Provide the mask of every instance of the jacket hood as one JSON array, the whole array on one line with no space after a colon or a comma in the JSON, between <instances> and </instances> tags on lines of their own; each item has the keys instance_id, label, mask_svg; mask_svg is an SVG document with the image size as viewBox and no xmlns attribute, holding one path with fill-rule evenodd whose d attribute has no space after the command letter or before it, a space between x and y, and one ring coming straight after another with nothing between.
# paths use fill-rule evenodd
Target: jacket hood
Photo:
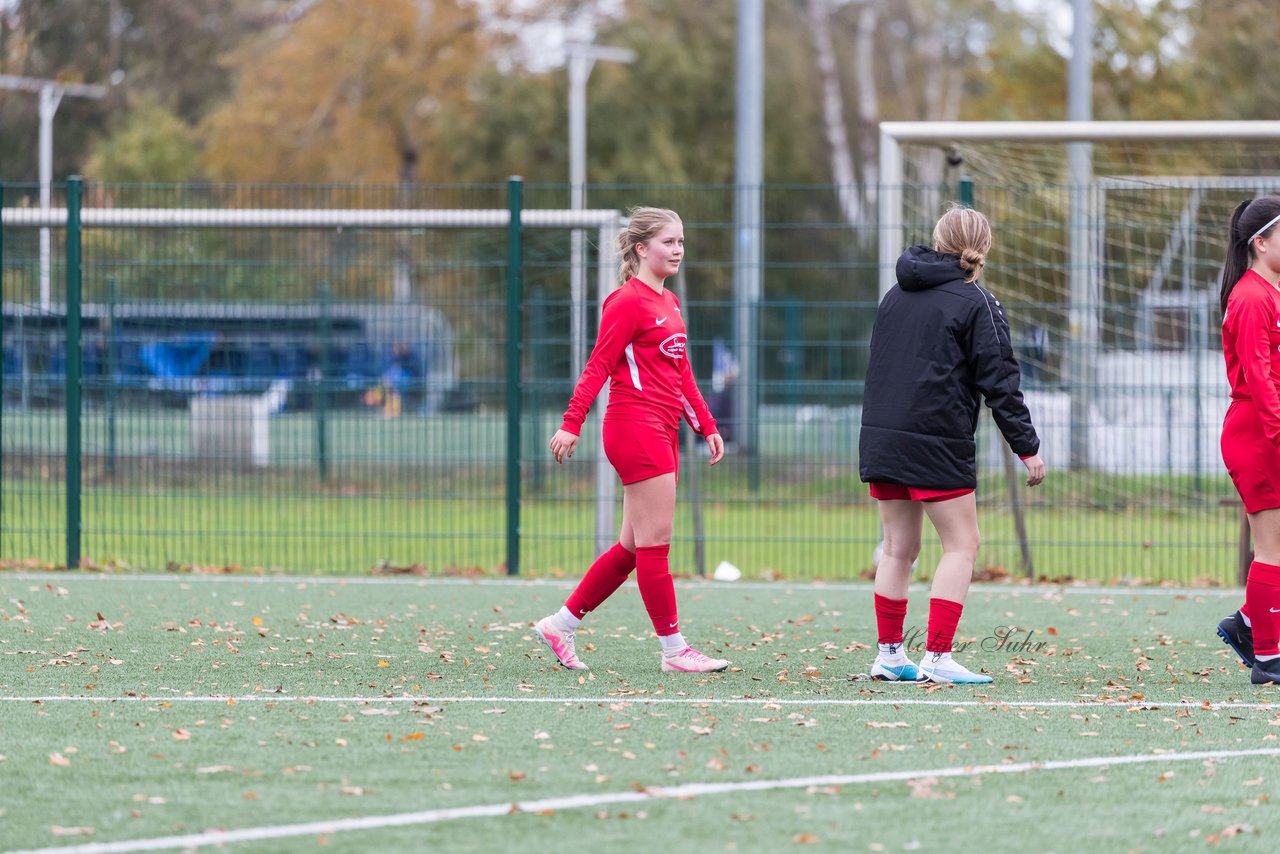
<instances>
[{"instance_id":1,"label":"jacket hood","mask_svg":"<svg viewBox=\"0 0 1280 854\"><path fill-rule=\"evenodd\" d=\"M897 261L896 268L897 283L905 291L923 291L945 283L964 279L965 275L959 264L959 259L954 256L941 254L926 245L916 245L908 248Z\"/></svg>"}]
</instances>

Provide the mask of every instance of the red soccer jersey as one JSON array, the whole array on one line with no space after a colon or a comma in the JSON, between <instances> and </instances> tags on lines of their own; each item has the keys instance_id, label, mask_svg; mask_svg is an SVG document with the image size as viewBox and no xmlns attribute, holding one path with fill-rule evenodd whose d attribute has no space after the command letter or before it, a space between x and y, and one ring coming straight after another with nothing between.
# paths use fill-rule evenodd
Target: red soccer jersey
<instances>
[{"instance_id":1,"label":"red soccer jersey","mask_svg":"<svg viewBox=\"0 0 1280 854\"><path fill-rule=\"evenodd\" d=\"M1223 348L1232 400L1252 400L1266 437L1276 446L1280 447L1280 323L1280 293L1255 271L1249 269L1236 284L1229 297L1222 327Z\"/></svg>"},{"instance_id":2,"label":"red soccer jersey","mask_svg":"<svg viewBox=\"0 0 1280 854\"><path fill-rule=\"evenodd\" d=\"M577 435L606 378L611 380L605 420L652 421L676 427L682 414L694 430L705 436L717 432L716 425L696 384L686 356L687 334L676 295L665 288L658 293L637 278L631 278L604 300L597 342L581 374L560 428Z\"/></svg>"}]
</instances>

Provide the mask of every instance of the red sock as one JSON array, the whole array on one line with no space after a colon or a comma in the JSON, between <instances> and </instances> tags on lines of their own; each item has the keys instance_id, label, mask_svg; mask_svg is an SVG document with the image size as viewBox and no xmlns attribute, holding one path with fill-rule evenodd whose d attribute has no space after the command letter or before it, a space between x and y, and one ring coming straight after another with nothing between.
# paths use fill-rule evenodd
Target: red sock
<instances>
[{"instance_id":1,"label":"red sock","mask_svg":"<svg viewBox=\"0 0 1280 854\"><path fill-rule=\"evenodd\" d=\"M955 633L963 610L963 604L949 600L938 598L931 598L926 641L926 651L947 653L951 651Z\"/></svg>"},{"instance_id":2,"label":"red sock","mask_svg":"<svg viewBox=\"0 0 1280 854\"><path fill-rule=\"evenodd\" d=\"M1260 656L1279 654L1278 641L1280 637L1280 586L1280 567L1253 561L1249 570L1246 585L1247 612L1251 618L1255 654Z\"/></svg>"},{"instance_id":3,"label":"red sock","mask_svg":"<svg viewBox=\"0 0 1280 854\"><path fill-rule=\"evenodd\" d=\"M1244 618L1249 621L1250 626L1252 622L1252 617L1247 608L1247 603L1240 606L1239 611Z\"/></svg>"},{"instance_id":4,"label":"red sock","mask_svg":"<svg viewBox=\"0 0 1280 854\"><path fill-rule=\"evenodd\" d=\"M601 554L588 570L584 577L565 603L565 607L579 619L597 608L615 592L625 581L636 564L636 554L615 543L612 547Z\"/></svg>"},{"instance_id":5,"label":"red sock","mask_svg":"<svg viewBox=\"0 0 1280 854\"><path fill-rule=\"evenodd\" d=\"M643 601L656 633L660 636L675 634L680 630L673 580L669 570L669 545L639 546L636 551L636 562L637 580Z\"/></svg>"},{"instance_id":6,"label":"red sock","mask_svg":"<svg viewBox=\"0 0 1280 854\"><path fill-rule=\"evenodd\" d=\"M903 627L908 603L908 599L893 599L874 593L874 604L878 633L878 643L883 644L901 644L903 640Z\"/></svg>"}]
</instances>

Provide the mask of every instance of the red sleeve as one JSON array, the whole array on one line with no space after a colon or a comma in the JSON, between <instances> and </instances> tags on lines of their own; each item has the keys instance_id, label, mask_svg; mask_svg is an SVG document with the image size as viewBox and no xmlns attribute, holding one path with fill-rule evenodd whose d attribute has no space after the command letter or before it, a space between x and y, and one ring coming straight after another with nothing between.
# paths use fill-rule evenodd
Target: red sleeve
<instances>
[{"instance_id":1,"label":"red sleeve","mask_svg":"<svg viewBox=\"0 0 1280 854\"><path fill-rule=\"evenodd\" d=\"M718 432L717 425L696 383L686 350L686 357L681 360L681 400L684 418L695 431L705 437Z\"/></svg>"},{"instance_id":2,"label":"red sleeve","mask_svg":"<svg viewBox=\"0 0 1280 854\"><path fill-rule=\"evenodd\" d=\"M1249 299L1240 301L1231 307L1236 313L1237 353L1246 382L1264 432L1273 445L1280 446L1280 393L1277 389L1277 378L1272 372L1270 336L1269 331L1274 320L1274 312L1266 301Z\"/></svg>"},{"instance_id":3,"label":"red sleeve","mask_svg":"<svg viewBox=\"0 0 1280 854\"><path fill-rule=\"evenodd\" d=\"M592 404L628 345L636 334L634 311L630 310L628 304L618 297L621 291L614 291L605 301L602 311L597 341L583 369L563 418L561 429L579 436L581 427Z\"/></svg>"}]
</instances>

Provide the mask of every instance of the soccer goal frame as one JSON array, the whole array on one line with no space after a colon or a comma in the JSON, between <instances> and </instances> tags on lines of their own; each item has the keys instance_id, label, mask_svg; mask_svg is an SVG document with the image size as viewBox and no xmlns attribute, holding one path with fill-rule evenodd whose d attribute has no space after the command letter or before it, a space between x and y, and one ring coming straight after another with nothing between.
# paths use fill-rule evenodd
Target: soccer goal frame
<instances>
[{"instance_id":1,"label":"soccer goal frame","mask_svg":"<svg viewBox=\"0 0 1280 854\"><path fill-rule=\"evenodd\" d=\"M512 217L518 213L520 229L562 229L576 234L596 232L600 249L596 265L598 305L618 286L616 260L610 251L623 216L615 209L528 209L521 207L522 179L512 178L508 185L513 204L506 209L284 209L100 208L78 206L80 179L73 178L76 202L60 208L5 208L0 195L0 259L3 251L3 228L68 229L175 228L361 230L460 229L506 229L510 235L507 250L508 263L517 267L523 262L517 229L511 229ZM508 366L508 423L507 568L510 575L519 573L520 351L509 343ZM583 252L574 256L570 301L570 358L574 381L584 365L588 351L587 321L587 263ZM600 551L615 539L616 478L599 442L595 468L595 541ZM79 565L80 446L78 429L68 428L67 450L68 567ZM76 295L68 298L68 333L79 337L79 248L73 263L69 247L68 280L75 276ZM79 392L67 394L68 425L77 423L72 411L80 408ZM79 383L79 360L68 358L68 387ZM595 418L600 420L607 405L608 388L604 388L595 406ZM517 324L525 308L508 305L508 321ZM69 338L68 352L80 351ZM0 281L0 306L5 298Z\"/></svg>"},{"instance_id":2,"label":"soccer goal frame","mask_svg":"<svg viewBox=\"0 0 1280 854\"><path fill-rule=\"evenodd\" d=\"M1077 470L1090 466L1087 432L1091 372L1099 347L1099 311L1102 282L1097 229L1101 214L1101 193L1093 172L1091 143L1124 142L1280 142L1280 121L1054 121L1045 122L883 122L880 126L878 217L878 289L881 299L895 283L895 263L905 245L905 144L916 144L940 148L981 142L1065 144L1068 177L1067 318L1073 345L1064 356L1063 374L1071 388L1070 466Z\"/></svg>"}]
</instances>

